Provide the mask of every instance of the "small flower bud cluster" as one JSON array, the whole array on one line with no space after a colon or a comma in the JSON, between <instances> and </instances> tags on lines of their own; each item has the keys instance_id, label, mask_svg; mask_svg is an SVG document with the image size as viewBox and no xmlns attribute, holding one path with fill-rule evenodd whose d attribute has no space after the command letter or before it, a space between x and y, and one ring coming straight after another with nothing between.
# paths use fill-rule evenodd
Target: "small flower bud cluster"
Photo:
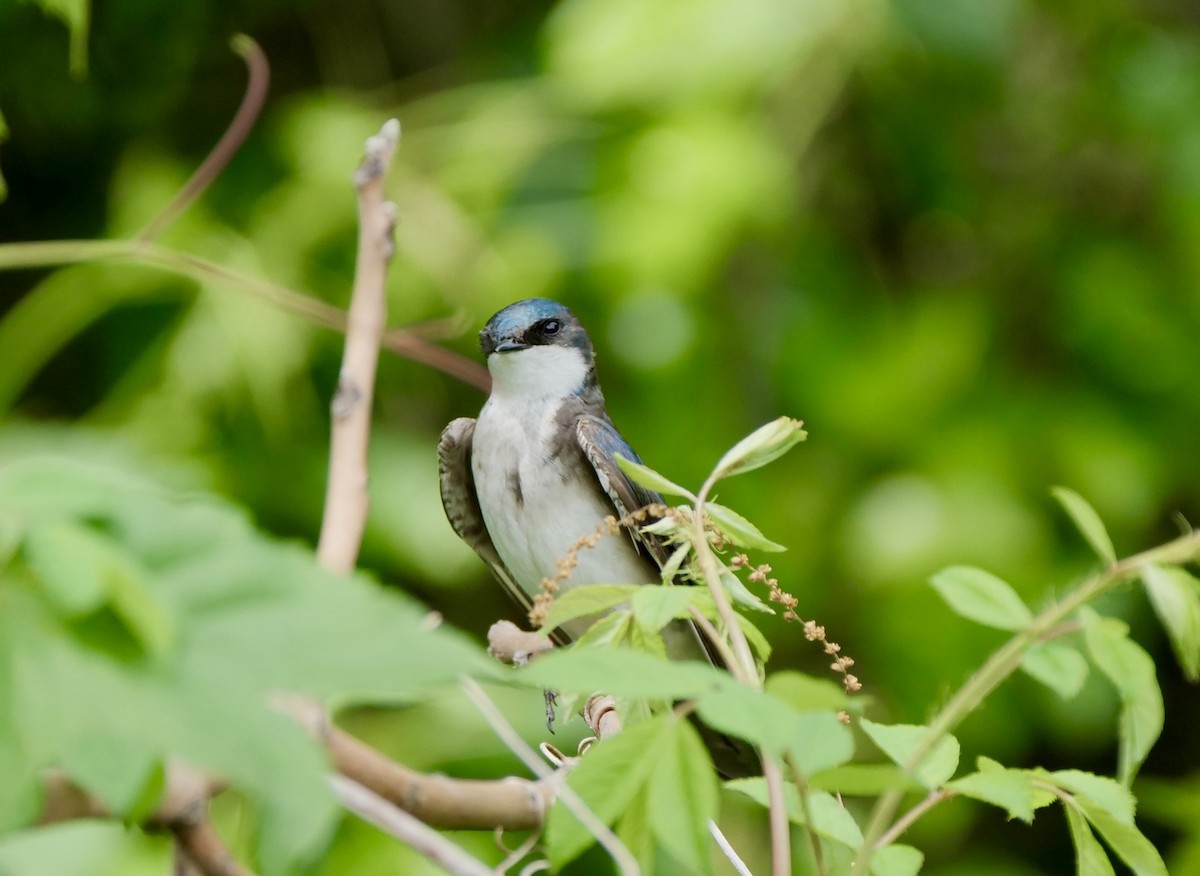
<instances>
[{"instance_id":1,"label":"small flower bud cluster","mask_svg":"<svg viewBox=\"0 0 1200 876\"><path fill-rule=\"evenodd\" d=\"M668 508L659 504L654 504L634 511L619 520L610 515L597 524L593 532L580 536L571 546L564 555L555 561L555 575L542 579L528 616L531 626L537 630L544 623L556 595L563 585L571 576L578 563L578 557L581 550L594 548L604 536L617 534L621 528L641 524L650 516L659 517L668 514Z\"/></svg>"},{"instance_id":2,"label":"small flower bud cluster","mask_svg":"<svg viewBox=\"0 0 1200 876\"><path fill-rule=\"evenodd\" d=\"M784 606L784 621L801 622L806 640L820 642L823 646L825 654L834 658L830 668L841 675L844 689L850 694L861 690L863 684L848 670L856 663L851 657L841 654L841 645L827 639L825 628L812 620L803 620L795 610L799 600L782 589L777 579L769 576L772 568L768 563L753 567L747 554L738 554L731 558L729 565L732 570L749 569L748 581L763 584L769 589L769 600ZM849 721L846 715L844 722Z\"/></svg>"}]
</instances>

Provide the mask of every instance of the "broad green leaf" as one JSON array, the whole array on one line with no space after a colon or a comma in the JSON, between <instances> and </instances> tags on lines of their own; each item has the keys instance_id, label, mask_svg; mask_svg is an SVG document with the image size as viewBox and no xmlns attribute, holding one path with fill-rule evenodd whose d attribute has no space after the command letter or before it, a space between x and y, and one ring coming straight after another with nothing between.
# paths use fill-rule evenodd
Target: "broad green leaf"
<instances>
[{"instance_id":1,"label":"broad green leaf","mask_svg":"<svg viewBox=\"0 0 1200 876\"><path fill-rule=\"evenodd\" d=\"M639 625L648 630L657 632L673 619L687 616L689 607L696 602L698 595L702 592L700 587L666 585L662 586L642 585L632 597L631 604L633 614Z\"/></svg>"},{"instance_id":2,"label":"broad green leaf","mask_svg":"<svg viewBox=\"0 0 1200 876\"><path fill-rule=\"evenodd\" d=\"M965 795L1004 809L1011 818L1017 818L1027 823L1032 823L1035 807L1035 789L1032 775L1022 770L1007 769L1000 764L985 757L978 757L977 762L978 771L948 783L947 787Z\"/></svg>"},{"instance_id":3,"label":"broad green leaf","mask_svg":"<svg viewBox=\"0 0 1200 876\"><path fill-rule=\"evenodd\" d=\"M1076 876L1114 876L1112 865L1103 849L1092 833L1083 815L1071 803L1065 803L1064 808L1076 854Z\"/></svg>"},{"instance_id":4,"label":"broad green leaf","mask_svg":"<svg viewBox=\"0 0 1200 876\"><path fill-rule=\"evenodd\" d=\"M821 836L835 841L856 850L861 847L863 840L861 830L851 814L833 795L819 791L810 791L808 795L812 818L811 829ZM728 780L724 787L749 797L765 808L770 805L765 780L760 777ZM794 785L789 782L784 787L788 816L793 823L804 825L808 824L801 805L799 793Z\"/></svg>"},{"instance_id":5,"label":"broad green leaf","mask_svg":"<svg viewBox=\"0 0 1200 876\"><path fill-rule=\"evenodd\" d=\"M4 781L0 782L0 835L34 821L41 808L42 789L41 772L42 764L32 762L15 735L15 729L9 720L0 722L0 775L4 775ZM4 689L5 655L4 641L0 637L0 695L5 703L10 701Z\"/></svg>"},{"instance_id":6,"label":"broad green leaf","mask_svg":"<svg viewBox=\"0 0 1200 876\"><path fill-rule=\"evenodd\" d=\"M776 696L733 683L699 701L698 710L701 719L710 727L748 741L776 757L787 756L796 768L808 775L847 762L854 754L853 735L832 711L798 710Z\"/></svg>"},{"instance_id":7,"label":"broad green leaf","mask_svg":"<svg viewBox=\"0 0 1200 876\"><path fill-rule=\"evenodd\" d=\"M855 755L854 738L849 727L841 723L835 712L801 712L788 753L788 760L805 775L811 775L846 763Z\"/></svg>"},{"instance_id":8,"label":"broad green leaf","mask_svg":"<svg viewBox=\"0 0 1200 876\"><path fill-rule=\"evenodd\" d=\"M849 697L841 685L828 679L818 678L791 670L772 673L766 680L765 687L767 692L783 700L799 711L834 711L846 708Z\"/></svg>"},{"instance_id":9,"label":"broad green leaf","mask_svg":"<svg viewBox=\"0 0 1200 876\"><path fill-rule=\"evenodd\" d=\"M760 662L765 663L769 659L772 652L771 646L766 637L748 617L741 613L735 613L734 617L746 638L753 652Z\"/></svg>"},{"instance_id":10,"label":"broad green leaf","mask_svg":"<svg viewBox=\"0 0 1200 876\"><path fill-rule=\"evenodd\" d=\"M636 622L631 613L624 640L630 649L666 659L668 655L667 648L663 633L658 630L654 630Z\"/></svg>"},{"instance_id":11,"label":"broad green leaf","mask_svg":"<svg viewBox=\"0 0 1200 876\"><path fill-rule=\"evenodd\" d=\"M643 790L632 798L618 817L615 824L616 834L639 863L643 874L650 876L654 873L654 866L659 854L659 843L653 831L650 811L648 787L643 786Z\"/></svg>"},{"instance_id":12,"label":"broad green leaf","mask_svg":"<svg viewBox=\"0 0 1200 876\"><path fill-rule=\"evenodd\" d=\"M961 616L987 626L1005 630L1017 631L1025 629L1034 620L1031 612L1007 582L981 569L965 566L957 566L944 569L931 577L931 583L951 609Z\"/></svg>"},{"instance_id":13,"label":"broad green leaf","mask_svg":"<svg viewBox=\"0 0 1200 876\"><path fill-rule=\"evenodd\" d=\"M727 568L723 568L720 574L721 582L728 592L734 603L749 608L766 613L775 614L774 609L747 588L736 574Z\"/></svg>"},{"instance_id":14,"label":"broad green leaf","mask_svg":"<svg viewBox=\"0 0 1200 876\"><path fill-rule=\"evenodd\" d=\"M917 876L924 861L924 856L922 852L910 846L893 844L876 851L872 858L870 869L871 876Z\"/></svg>"},{"instance_id":15,"label":"broad green leaf","mask_svg":"<svg viewBox=\"0 0 1200 876\"><path fill-rule=\"evenodd\" d=\"M581 651L593 650L600 647L612 646L627 641L630 633L634 626L631 609L620 609L611 611L592 623L580 637L574 641L572 650Z\"/></svg>"},{"instance_id":16,"label":"broad green leaf","mask_svg":"<svg viewBox=\"0 0 1200 876\"><path fill-rule=\"evenodd\" d=\"M559 594L552 603L545 621L541 627L542 631L549 631L577 618L600 614L629 600L644 585L632 584L590 584L569 588Z\"/></svg>"},{"instance_id":17,"label":"broad green leaf","mask_svg":"<svg viewBox=\"0 0 1200 876\"><path fill-rule=\"evenodd\" d=\"M31 528L25 546L26 559L45 592L66 617L82 618L107 605L129 634L143 649L159 655L169 647L175 636L174 623L149 590L145 573L133 555L110 537L83 525L61 522Z\"/></svg>"},{"instance_id":18,"label":"broad green leaf","mask_svg":"<svg viewBox=\"0 0 1200 876\"><path fill-rule=\"evenodd\" d=\"M1156 613L1167 632L1178 661L1187 679L1194 682L1200 679L1200 582L1181 567L1148 565L1141 570L1141 577Z\"/></svg>"},{"instance_id":19,"label":"broad green leaf","mask_svg":"<svg viewBox=\"0 0 1200 876\"><path fill-rule=\"evenodd\" d=\"M1126 786L1110 778L1078 770L1062 770L1050 772L1038 769L1032 772L1040 779L1069 792L1078 797L1085 798L1104 809L1116 820L1129 825L1134 824L1135 798Z\"/></svg>"},{"instance_id":20,"label":"broad green leaf","mask_svg":"<svg viewBox=\"0 0 1200 876\"><path fill-rule=\"evenodd\" d=\"M1076 797L1075 803L1104 840L1130 868L1136 876L1168 876L1168 871L1161 857L1153 845L1134 825L1115 818L1110 811L1087 797Z\"/></svg>"},{"instance_id":21,"label":"broad green leaf","mask_svg":"<svg viewBox=\"0 0 1200 876\"><path fill-rule=\"evenodd\" d=\"M664 736L649 783L647 798L652 830L669 854L685 866L690 873L711 873L710 840L708 821L716 818L718 806L718 784L712 762L697 731L686 719L674 718L671 731Z\"/></svg>"},{"instance_id":22,"label":"broad green leaf","mask_svg":"<svg viewBox=\"0 0 1200 876\"><path fill-rule=\"evenodd\" d=\"M677 545L660 570L662 581L667 584L672 583L679 574L692 549L692 545L688 543Z\"/></svg>"},{"instance_id":23,"label":"broad green leaf","mask_svg":"<svg viewBox=\"0 0 1200 876\"><path fill-rule=\"evenodd\" d=\"M60 763L65 771L79 786L100 799L109 810L123 817L128 817L145 795L148 786L161 782L162 776L161 764L156 753L133 740L110 733L91 733L68 740L60 754Z\"/></svg>"},{"instance_id":24,"label":"broad green leaf","mask_svg":"<svg viewBox=\"0 0 1200 876\"><path fill-rule=\"evenodd\" d=\"M1066 511L1080 532L1099 556L1108 563L1115 563L1116 553L1109 535L1100 517L1086 500L1076 492L1066 487L1054 487L1051 492Z\"/></svg>"},{"instance_id":25,"label":"broad green leaf","mask_svg":"<svg viewBox=\"0 0 1200 876\"><path fill-rule=\"evenodd\" d=\"M736 684L726 672L699 661L671 661L624 649L581 649L574 647L544 655L530 665L506 676L536 688L579 692L587 694L598 691L617 696L687 699L698 697Z\"/></svg>"},{"instance_id":26,"label":"broad green leaf","mask_svg":"<svg viewBox=\"0 0 1200 876\"><path fill-rule=\"evenodd\" d=\"M707 514L720 530L725 539L732 544L754 550L773 552L785 551L786 547L767 539L756 526L744 517L726 506L709 501L704 507Z\"/></svg>"},{"instance_id":27,"label":"broad green leaf","mask_svg":"<svg viewBox=\"0 0 1200 876\"><path fill-rule=\"evenodd\" d=\"M568 782L595 814L606 824L612 824L644 790L645 783L655 770L667 738L677 720L674 716L667 715L623 729L621 733L593 745L570 773ZM547 820L545 840L551 864L556 868L565 866L595 842L595 837L559 800L552 806Z\"/></svg>"},{"instance_id":28,"label":"broad green leaf","mask_svg":"<svg viewBox=\"0 0 1200 876\"><path fill-rule=\"evenodd\" d=\"M40 585L55 606L67 616L78 616L93 611L107 600L108 588L106 580L109 554L99 535L87 528L73 523L59 522L51 524L31 527L25 539L24 550L26 561L36 576Z\"/></svg>"},{"instance_id":29,"label":"broad green leaf","mask_svg":"<svg viewBox=\"0 0 1200 876\"><path fill-rule=\"evenodd\" d=\"M1114 685L1122 703L1119 725L1119 777L1124 784L1129 784L1161 733L1164 719L1164 707L1153 660L1141 647L1128 638L1128 626L1119 620L1103 617L1085 608L1080 613L1084 620L1085 642L1092 660Z\"/></svg>"},{"instance_id":30,"label":"broad green leaf","mask_svg":"<svg viewBox=\"0 0 1200 876\"><path fill-rule=\"evenodd\" d=\"M293 722L266 707L267 696L281 690L315 697L332 704L406 701L468 673L480 678L511 677L463 637L447 629L426 629L425 609L356 575L342 580L319 569L309 550L264 538L250 526L244 513L205 496L178 497L145 483L136 472L47 455L0 466L0 500L26 533L40 528L82 533L89 564L77 570L103 586L103 603L78 619L64 612L63 595L78 597L65 579L56 593L43 586L0 586L0 763L0 821L29 813L29 772L59 762L113 805L135 817L157 794L154 759L168 753L224 779L257 808L257 856L265 874L289 872L316 853L334 828L338 810L328 789L325 754ZM133 659L93 647L96 620L127 625L150 637L157 607L184 632L151 660ZM34 562L27 575L62 575L61 567ZM69 604L87 607L92 597Z\"/></svg>"},{"instance_id":31,"label":"broad green leaf","mask_svg":"<svg viewBox=\"0 0 1200 876\"><path fill-rule=\"evenodd\" d=\"M867 764L844 764L818 773L810 777L810 784L812 788L849 796L877 796L887 791L894 790L917 792L923 790L923 786L897 766L889 763Z\"/></svg>"},{"instance_id":32,"label":"broad green leaf","mask_svg":"<svg viewBox=\"0 0 1200 876\"><path fill-rule=\"evenodd\" d=\"M924 786L931 789L939 787L951 778L958 766L959 744L956 738L946 733L931 746L917 764L910 763L918 750L927 746L930 730L922 725L887 725L875 723L864 718L859 723L863 730L876 745L896 763L907 770Z\"/></svg>"},{"instance_id":33,"label":"broad green leaf","mask_svg":"<svg viewBox=\"0 0 1200 876\"><path fill-rule=\"evenodd\" d=\"M1086 660L1074 646L1049 642L1032 644L1022 656L1021 669L1027 674L1053 690L1064 699L1070 699L1079 693L1087 679L1088 665Z\"/></svg>"},{"instance_id":34,"label":"broad green leaf","mask_svg":"<svg viewBox=\"0 0 1200 876\"><path fill-rule=\"evenodd\" d=\"M756 430L736 444L720 459L712 474L713 480L718 480L753 470L768 464L778 458L807 437L800 421L787 417L780 417Z\"/></svg>"},{"instance_id":35,"label":"broad green leaf","mask_svg":"<svg viewBox=\"0 0 1200 876\"><path fill-rule=\"evenodd\" d=\"M705 723L714 729L748 741L776 757L781 757L797 737L800 713L779 699L739 684L733 684L700 700L697 712Z\"/></svg>"},{"instance_id":36,"label":"broad green leaf","mask_svg":"<svg viewBox=\"0 0 1200 876\"><path fill-rule=\"evenodd\" d=\"M662 494L684 497L692 501L696 501L696 496L686 489L676 484L646 465L628 459L617 452L614 457L620 467L633 481L646 488Z\"/></svg>"}]
</instances>

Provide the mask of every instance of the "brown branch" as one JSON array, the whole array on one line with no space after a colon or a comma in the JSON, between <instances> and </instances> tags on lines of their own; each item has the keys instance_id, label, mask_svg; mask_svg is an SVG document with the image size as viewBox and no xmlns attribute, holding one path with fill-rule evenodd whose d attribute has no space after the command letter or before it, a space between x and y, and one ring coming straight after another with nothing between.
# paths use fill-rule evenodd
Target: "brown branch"
<instances>
[{"instance_id":1,"label":"brown branch","mask_svg":"<svg viewBox=\"0 0 1200 876\"><path fill-rule=\"evenodd\" d=\"M502 663L518 666L524 666L538 655L551 650L555 647L550 639L538 633L523 630L510 621L502 620L493 624L488 632L488 653Z\"/></svg>"},{"instance_id":2,"label":"brown branch","mask_svg":"<svg viewBox=\"0 0 1200 876\"><path fill-rule=\"evenodd\" d=\"M559 780L553 776L536 782L515 776L497 780L471 780L419 773L397 763L371 747L334 727L326 739L327 747L337 771L429 825L446 829L489 829L522 830L540 828L555 796Z\"/></svg>"},{"instance_id":3,"label":"brown branch","mask_svg":"<svg viewBox=\"0 0 1200 876\"><path fill-rule=\"evenodd\" d=\"M611 695L594 694L588 700L584 707L582 714L584 719L598 739L605 739L621 733L622 724L616 708L616 701Z\"/></svg>"},{"instance_id":4,"label":"brown branch","mask_svg":"<svg viewBox=\"0 0 1200 876\"><path fill-rule=\"evenodd\" d=\"M268 59L256 42L248 36L239 34L231 42L233 50L241 55L247 67L248 79L245 94L233 119L216 145L184 185L171 200L143 229L134 239L139 243L148 243L161 235L218 177L241 147L252 129L262 109L269 88L270 70Z\"/></svg>"},{"instance_id":5,"label":"brown branch","mask_svg":"<svg viewBox=\"0 0 1200 876\"><path fill-rule=\"evenodd\" d=\"M167 767L163 795L156 809L144 822L147 829L172 832L177 844L176 872L184 874L198 872L207 876L253 876L252 872L235 860L207 818L208 800L223 788L222 784L179 762L170 762ZM62 771L52 770L43 779L43 804L38 823L44 825L71 820L117 817L102 801L76 785Z\"/></svg>"},{"instance_id":6,"label":"brown branch","mask_svg":"<svg viewBox=\"0 0 1200 876\"><path fill-rule=\"evenodd\" d=\"M343 807L403 842L454 876L494 876L494 871L414 816L394 806L368 789L342 776L333 776L331 780L335 793Z\"/></svg>"},{"instance_id":7,"label":"brown branch","mask_svg":"<svg viewBox=\"0 0 1200 876\"><path fill-rule=\"evenodd\" d=\"M321 566L340 574L348 574L354 569L367 516L367 452L376 368L386 316L385 282L388 264L393 253L392 236L396 219L395 206L384 199L384 178L400 136L399 123L393 119L384 124L379 134L367 140L365 155L355 175L360 227L358 252L341 371L331 407L332 427L329 476L317 554Z\"/></svg>"}]
</instances>

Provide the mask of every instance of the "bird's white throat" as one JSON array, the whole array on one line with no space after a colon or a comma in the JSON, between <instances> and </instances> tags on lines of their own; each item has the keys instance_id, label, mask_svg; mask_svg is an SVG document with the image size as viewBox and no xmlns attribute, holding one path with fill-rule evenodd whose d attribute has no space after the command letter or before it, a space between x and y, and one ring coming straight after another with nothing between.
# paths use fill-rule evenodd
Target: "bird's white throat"
<instances>
[{"instance_id":1,"label":"bird's white throat","mask_svg":"<svg viewBox=\"0 0 1200 876\"><path fill-rule=\"evenodd\" d=\"M589 367L584 352L574 347L548 346L531 346L522 350L491 354L488 358L488 366L493 378L493 394L525 399L561 399L577 391L587 378Z\"/></svg>"}]
</instances>

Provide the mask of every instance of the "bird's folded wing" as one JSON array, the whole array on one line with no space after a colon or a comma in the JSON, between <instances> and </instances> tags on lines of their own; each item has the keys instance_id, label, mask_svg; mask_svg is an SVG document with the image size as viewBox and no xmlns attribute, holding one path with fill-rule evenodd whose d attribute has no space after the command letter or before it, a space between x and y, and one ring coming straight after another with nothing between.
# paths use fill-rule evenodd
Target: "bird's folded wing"
<instances>
[{"instance_id":1,"label":"bird's folded wing","mask_svg":"<svg viewBox=\"0 0 1200 876\"><path fill-rule=\"evenodd\" d=\"M600 487L612 503L617 517L621 518L648 505L664 503L661 495L632 481L617 464L614 454L619 454L628 460L639 463L643 462L614 427L607 419L586 414L577 418L576 435L581 449L594 470ZM641 549L661 567L669 555L667 546L656 536L642 532L640 527L631 525L628 529L637 546Z\"/></svg>"},{"instance_id":2,"label":"bird's folded wing","mask_svg":"<svg viewBox=\"0 0 1200 876\"><path fill-rule=\"evenodd\" d=\"M472 441L476 422L473 418L458 418L449 423L443 431L438 447L440 489L443 506L448 520L454 530L481 558L508 592L527 613L532 606L531 598L515 581L499 555L488 532L479 504L473 477L471 462Z\"/></svg>"}]
</instances>

